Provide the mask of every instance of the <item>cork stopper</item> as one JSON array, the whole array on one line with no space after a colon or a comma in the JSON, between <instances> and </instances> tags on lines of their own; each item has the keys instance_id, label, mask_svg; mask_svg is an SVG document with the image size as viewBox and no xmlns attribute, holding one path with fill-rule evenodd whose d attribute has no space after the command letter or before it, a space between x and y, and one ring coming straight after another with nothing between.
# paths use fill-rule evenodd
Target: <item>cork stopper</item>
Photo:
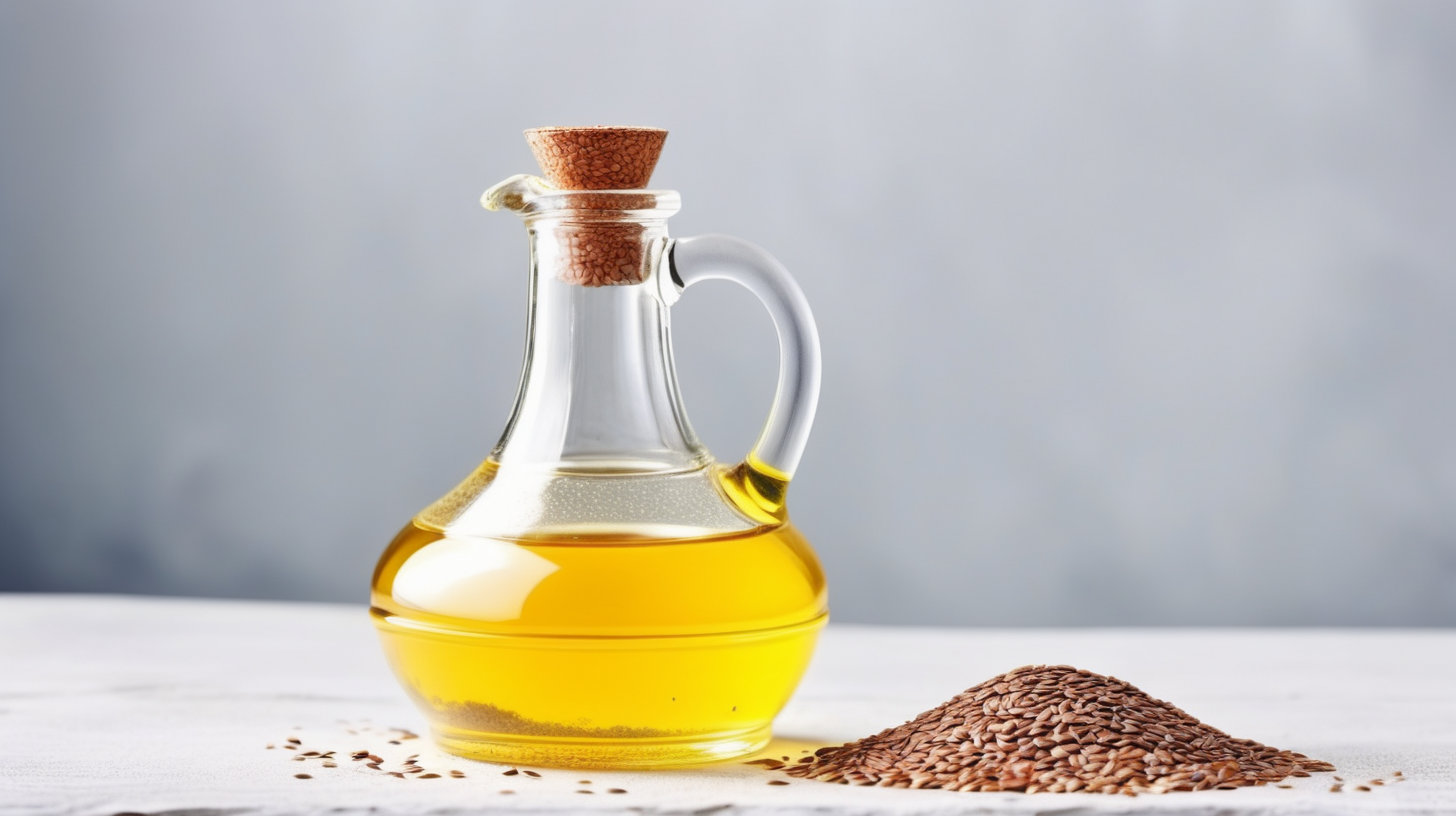
<instances>
[{"instance_id":1,"label":"cork stopper","mask_svg":"<svg viewBox=\"0 0 1456 816\"><path fill-rule=\"evenodd\" d=\"M656 128L592 126L588 127L543 127L525 131L526 138L548 181L560 190L621 190L646 188L665 142L668 131Z\"/></svg>"},{"instance_id":2,"label":"cork stopper","mask_svg":"<svg viewBox=\"0 0 1456 816\"><path fill-rule=\"evenodd\" d=\"M654 128L597 126L593 127L547 127L528 130L524 134L550 184L561 191L614 191L646 189L667 137L667 130ZM556 277L567 283L588 287L631 285L643 282L650 273L649 251L652 236L642 223L595 219L557 224L553 229L559 255L555 268ZM584 209L619 210L649 206L651 197L604 192L574 196L574 203Z\"/></svg>"}]
</instances>

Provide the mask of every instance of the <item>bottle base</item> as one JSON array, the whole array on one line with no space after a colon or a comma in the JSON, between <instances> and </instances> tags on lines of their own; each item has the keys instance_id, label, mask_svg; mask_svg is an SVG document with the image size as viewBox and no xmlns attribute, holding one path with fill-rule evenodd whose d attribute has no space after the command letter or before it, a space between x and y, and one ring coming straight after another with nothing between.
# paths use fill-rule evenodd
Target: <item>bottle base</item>
<instances>
[{"instance_id":1,"label":"bottle base","mask_svg":"<svg viewBox=\"0 0 1456 816\"><path fill-rule=\"evenodd\" d=\"M681 767L726 761L750 755L764 748L772 737L770 725L740 731L689 736L677 739L582 739L527 737L436 728L433 733L436 744L449 753L466 758L501 764L565 768L639 769Z\"/></svg>"}]
</instances>

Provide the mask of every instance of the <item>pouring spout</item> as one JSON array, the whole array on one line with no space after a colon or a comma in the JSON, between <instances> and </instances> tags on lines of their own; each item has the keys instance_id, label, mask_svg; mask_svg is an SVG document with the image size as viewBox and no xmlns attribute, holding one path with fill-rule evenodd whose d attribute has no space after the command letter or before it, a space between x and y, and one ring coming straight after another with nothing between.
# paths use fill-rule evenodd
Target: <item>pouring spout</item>
<instances>
[{"instance_id":1,"label":"pouring spout","mask_svg":"<svg viewBox=\"0 0 1456 816\"><path fill-rule=\"evenodd\" d=\"M556 191L547 181L539 177L526 174L519 174L508 178L488 189L481 198L481 203L484 208L491 211L506 210L517 212L524 210L533 199Z\"/></svg>"}]
</instances>

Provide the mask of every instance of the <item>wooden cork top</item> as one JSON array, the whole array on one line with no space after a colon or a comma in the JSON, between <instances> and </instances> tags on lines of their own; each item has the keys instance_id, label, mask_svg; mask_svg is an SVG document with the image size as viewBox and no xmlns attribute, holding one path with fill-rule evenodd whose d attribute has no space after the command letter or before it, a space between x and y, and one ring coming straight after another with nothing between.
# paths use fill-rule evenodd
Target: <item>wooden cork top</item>
<instances>
[{"instance_id":1,"label":"wooden cork top","mask_svg":"<svg viewBox=\"0 0 1456 816\"><path fill-rule=\"evenodd\" d=\"M525 136L548 181L559 190L621 190L646 188L665 142L667 131L659 128L592 126L588 127L546 127L527 130Z\"/></svg>"}]
</instances>

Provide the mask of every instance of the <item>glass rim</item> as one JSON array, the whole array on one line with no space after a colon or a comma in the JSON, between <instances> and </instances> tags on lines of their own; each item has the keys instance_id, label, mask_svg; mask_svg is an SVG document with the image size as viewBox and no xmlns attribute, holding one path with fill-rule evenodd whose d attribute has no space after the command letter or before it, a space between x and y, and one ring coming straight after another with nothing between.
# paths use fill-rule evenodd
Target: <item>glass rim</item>
<instances>
[{"instance_id":1,"label":"glass rim","mask_svg":"<svg viewBox=\"0 0 1456 816\"><path fill-rule=\"evenodd\" d=\"M681 208L681 197L676 190L555 190L534 196L518 211L521 216L530 219L570 216L595 220L601 219L660 220L676 214Z\"/></svg>"}]
</instances>

